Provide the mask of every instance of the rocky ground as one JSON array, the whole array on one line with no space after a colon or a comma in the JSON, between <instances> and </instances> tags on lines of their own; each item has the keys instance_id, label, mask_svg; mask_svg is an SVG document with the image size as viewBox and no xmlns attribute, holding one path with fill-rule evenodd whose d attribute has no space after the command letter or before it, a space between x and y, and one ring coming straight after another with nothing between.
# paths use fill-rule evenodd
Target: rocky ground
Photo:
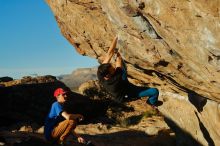
<instances>
[{"instance_id":1,"label":"rocky ground","mask_svg":"<svg viewBox=\"0 0 220 146\"><path fill-rule=\"evenodd\" d=\"M172 132L164 121L162 116L158 114L145 104L141 104L143 105L136 106L135 109L136 112L132 112L124 113L122 119L121 123L115 124L110 124L102 123L101 119L98 123L86 124L78 125L75 132L79 133L88 140L90 140L97 146L113 146L111 145L118 146L172 146L176 145L175 142L175 134ZM43 128L41 127L35 130L32 126L26 124L22 125L20 124L21 127L17 126L17 130L15 125L8 127L2 127L0 131L1 145L20 146L26 146L33 145L31 146L48 145L57 145L46 142L43 136ZM67 141L69 142L68 146L74 145L78 145L75 138L70 136ZM143 100L139 100L134 103L130 103L130 107L133 104L138 105L139 103L143 103ZM39 127L38 125L34 127Z\"/></svg>"}]
</instances>

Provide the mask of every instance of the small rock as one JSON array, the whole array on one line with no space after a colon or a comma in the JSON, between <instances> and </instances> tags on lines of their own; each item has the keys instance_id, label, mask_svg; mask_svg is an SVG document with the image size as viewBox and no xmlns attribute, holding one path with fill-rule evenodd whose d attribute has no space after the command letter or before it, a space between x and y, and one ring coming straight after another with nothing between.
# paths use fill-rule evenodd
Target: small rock
<instances>
[{"instance_id":1,"label":"small rock","mask_svg":"<svg viewBox=\"0 0 220 146\"><path fill-rule=\"evenodd\" d=\"M159 129L155 127L148 127L145 131L146 134L151 135L158 135L158 133Z\"/></svg>"},{"instance_id":2,"label":"small rock","mask_svg":"<svg viewBox=\"0 0 220 146\"><path fill-rule=\"evenodd\" d=\"M21 132L33 132L33 130L31 126L23 126L18 130Z\"/></svg>"},{"instance_id":3,"label":"small rock","mask_svg":"<svg viewBox=\"0 0 220 146\"><path fill-rule=\"evenodd\" d=\"M44 132L44 126L41 127L35 131L36 133L43 134Z\"/></svg>"}]
</instances>

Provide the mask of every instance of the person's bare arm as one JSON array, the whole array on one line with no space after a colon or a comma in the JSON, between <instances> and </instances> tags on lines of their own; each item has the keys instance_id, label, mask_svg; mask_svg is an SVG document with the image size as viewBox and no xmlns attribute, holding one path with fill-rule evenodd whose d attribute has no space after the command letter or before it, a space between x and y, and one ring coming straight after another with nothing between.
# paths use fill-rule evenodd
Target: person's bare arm
<instances>
[{"instance_id":1,"label":"person's bare arm","mask_svg":"<svg viewBox=\"0 0 220 146\"><path fill-rule=\"evenodd\" d=\"M65 119L70 120L70 119L74 120L79 119L83 120L83 116L79 114L70 114L65 111L64 110L61 114Z\"/></svg>"},{"instance_id":2,"label":"person's bare arm","mask_svg":"<svg viewBox=\"0 0 220 146\"><path fill-rule=\"evenodd\" d=\"M110 62L112 57L113 57L115 48L117 44L118 37L116 36L113 40L111 45L102 63L102 64L107 63L109 63Z\"/></svg>"},{"instance_id":3,"label":"person's bare arm","mask_svg":"<svg viewBox=\"0 0 220 146\"><path fill-rule=\"evenodd\" d=\"M63 111L61 114L65 119L69 120L71 116L71 114L66 113L68 112Z\"/></svg>"},{"instance_id":4,"label":"person's bare arm","mask_svg":"<svg viewBox=\"0 0 220 146\"><path fill-rule=\"evenodd\" d=\"M122 68L122 58L119 52L117 53L116 64L116 69L118 67Z\"/></svg>"}]
</instances>

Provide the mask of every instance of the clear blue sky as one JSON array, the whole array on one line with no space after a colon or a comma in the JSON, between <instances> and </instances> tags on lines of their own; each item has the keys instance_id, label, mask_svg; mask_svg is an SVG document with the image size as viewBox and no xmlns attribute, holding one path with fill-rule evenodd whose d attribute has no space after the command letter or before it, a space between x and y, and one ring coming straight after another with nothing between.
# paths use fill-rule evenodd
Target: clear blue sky
<instances>
[{"instance_id":1,"label":"clear blue sky","mask_svg":"<svg viewBox=\"0 0 220 146\"><path fill-rule=\"evenodd\" d=\"M10 76L14 78L20 78L23 76L35 74L41 75L45 75L49 74L54 75L67 74L72 72L75 68L92 67L98 65L96 60L88 57L79 55L68 41L61 34L52 12L49 7L44 0L0 0L0 68L0 77L5 76Z\"/></svg>"}]
</instances>

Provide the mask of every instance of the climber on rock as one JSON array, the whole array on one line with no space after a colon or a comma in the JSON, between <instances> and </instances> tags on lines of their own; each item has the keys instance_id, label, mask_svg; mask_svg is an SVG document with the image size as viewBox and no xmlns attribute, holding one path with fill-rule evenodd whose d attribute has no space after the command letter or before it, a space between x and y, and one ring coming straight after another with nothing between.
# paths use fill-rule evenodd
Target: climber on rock
<instances>
[{"instance_id":1,"label":"climber on rock","mask_svg":"<svg viewBox=\"0 0 220 146\"><path fill-rule=\"evenodd\" d=\"M99 81L104 88L112 95L117 102L129 101L138 99L142 97L148 96L149 97L147 101L145 101L155 109L158 101L159 92L157 88L144 87L136 86L129 82L127 78L127 74L126 70L125 65L119 52L115 49L116 47L118 38L116 37L115 37L108 51L101 64L98 68L97 74ZM111 59L115 54L116 56L116 60L114 65L110 63Z\"/></svg>"}]
</instances>

